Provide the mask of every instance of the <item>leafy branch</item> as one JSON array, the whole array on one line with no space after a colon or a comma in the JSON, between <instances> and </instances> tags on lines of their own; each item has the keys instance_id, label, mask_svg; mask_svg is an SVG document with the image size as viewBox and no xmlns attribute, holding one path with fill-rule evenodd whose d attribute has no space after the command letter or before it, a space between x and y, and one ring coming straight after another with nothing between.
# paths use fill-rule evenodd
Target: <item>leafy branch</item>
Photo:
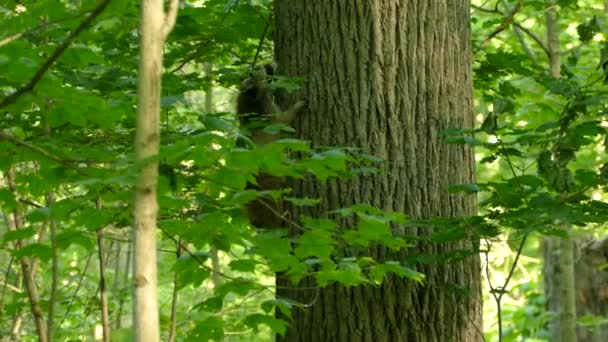
<instances>
[{"instance_id":1,"label":"leafy branch","mask_svg":"<svg viewBox=\"0 0 608 342\"><path fill-rule=\"evenodd\" d=\"M94 19L100 15L110 2L110 0L102 0L97 7L93 9L87 17L80 23L78 27L71 32L68 36L55 50L51 55L41 66L30 80L24 85L3 99L0 103L0 109L16 102L19 97L33 90L36 85L48 70L62 55L75 39L79 35L81 34Z\"/></svg>"}]
</instances>

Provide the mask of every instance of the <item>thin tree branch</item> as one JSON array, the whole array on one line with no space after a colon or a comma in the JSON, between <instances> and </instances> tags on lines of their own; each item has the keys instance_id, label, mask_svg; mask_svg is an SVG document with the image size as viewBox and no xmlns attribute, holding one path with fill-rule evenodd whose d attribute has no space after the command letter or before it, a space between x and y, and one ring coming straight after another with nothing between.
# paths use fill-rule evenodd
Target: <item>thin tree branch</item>
<instances>
[{"instance_id":1,"label":"thin tree branch","mask_svg":"<svg viewBox=\"0 0 608 342\"><path fill-rule=\"evenodd\" d=\"M88 257L85 264L83 271L81 272L77 286L70 300L63 317L58 326L60 328L65 320L66 320L70 312L74 302L82 285L84 278L87 273L90 262L93 256L92 252Z\"/></svg>"},{"instance_id":2,"label":"thin tree branch","mask_svg":"<svg viewBox=\"0 0 608 342\"><path fill-rule=\"evenodd\" d=\"M522 0L519 0L510 12L504 19L502 23L491 33L488 36L481 44L481 48L484 48L488 44L490 40L497 36L500 33L505 30L513 23L515 14L518 12L522 5ZM496 12L500 12L496 9L495 10Z\"/></svg>"},{"instance_id":3,"label":"thin tree branch","mask_svg":"<svg viewBox=\"0 0 608 342\"><path fill-rule=\"evenodd\" d=\"M262 36L260 37L260 41L258 46L256 52L254 59L251 64L251 69L252 71L255 67L264 41L266 37L268 28L272 19L272 14L270 14L268 20L266 20L266 24L262 33Z\"/></svg>"},{"instance_id":4,"label":"thin tree branch","mask_svg":"<svg viewBox=\"0 0 608 342\"><path fill-rule=\"evenodd\" d=\"M549 57L549 52L547 46L540 37L530 30L514 20L510 23L528 35L528 36L534 40L545 53ZM498 9L498 7L491 9L485 8L480 6L471 5L471 7L478 11L488 13L498 14L504 16L509 16ZM513 12L511 16L515 14ZM496 32L497 35L500 32ZM503 23L504 25L504 20Z\"/></svg>"},{"instance_id":5,"label":"thin tree branch","mask_svg":"<svg viewBox=\"0 0 608 342\"><path fill-rule=\"evenodd\" d=\"M533 32L528 29L517 22L513 22L513 25L518 29L524 32L538 44L540 48L544 51L547 56L549 56L549 51L547 47L541 38Z\"/></svg>"},{"instance_id":6,"label":"thin tree branch","mask_svg":"<svg viewBox=\"0 0 608 342\"><path fill-rule=\"evenodd\" d=\"M60 163L66 163L67 161L62 158L47 151L41 148L23 140L17 138L10 134L0 130L0 140L6 140L11 142L16 145L22 146L34 151Z\"/></svg>"},{"instance_id":7,"label":"thin tree branch","mask_svg":"<svg viewBox=\"0 0 608 342\"><path fill-rule=\"evenodd\" d=\"M536 65L538 63L537 58L533 50L530 49L523 36L522 32L518 27L514 25L513 29L521 46L524 51L528 56L531 59L532 63Z\"/></svg>"},{"instance_id":8,"label":"thin tree branch","mask_svg":"<svg viewBox=\"0 0 608 342\"><path fill-rule=\"evenodd\" d=\"M14 34L0 40L0 47L10 43L22 37L30 34L39 30L44 27L55 24L63 22L77 19L90 12L88 11L84 11L73 16L61 18L47 22L43 22L32 28L30 28L19 33Z\"/></svg>"},{"instance_id":9,"label":"thin tree branch","mask_svg":"<svg viewBox=\"0 0 608 342\"><path fill-rule=\"evenodd\" d=\"M46 72L53 64L65 51L77 36L84 31L87 26L98 16L100 15L109 3L111 0L102 0L98 6L91 11L89 15L85 18L75 30L71 32L65 40L57 47L53 53L42 65L34 75L30 81L5 98L0 103L0 109L16 102L19 97L33 90L35 86L42 78Z\"/></svg>"}]
</instances>

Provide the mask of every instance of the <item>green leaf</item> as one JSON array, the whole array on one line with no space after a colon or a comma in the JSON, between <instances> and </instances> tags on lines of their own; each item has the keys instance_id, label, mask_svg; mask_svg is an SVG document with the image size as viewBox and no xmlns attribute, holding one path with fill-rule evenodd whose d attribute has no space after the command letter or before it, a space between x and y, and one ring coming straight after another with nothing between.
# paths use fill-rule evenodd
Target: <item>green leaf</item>
<instances>
[{"instance_id":1,"label":"green leaf","mask_svg":"<svg viewBox=\"0 0 608 342\"><path fill-rule=\"evenodd\" d=\"M332 232L321 229L314 229L311 231L304 232L298 239L298 246L294 249L295 256L302 260L311 257L317 257L321 259L330 259L332 253L336 244L336 241L333 237Z\"/></svg>"},{"instance_id":2,"label":"green leaf","mask_svg":"<svg viewBox=\"0 0 608 342\"><path fill-rule=\"evenodd\" d=\"M288 325L285 321L276 318L270 315L258 314L252 314L245 317L243 322L245 325L257 332L259 325L263 324L267 326L274 332L284 336L286 329Z\"/></svg>"},{"instance_id":3,"label":"green leaf","mask_svg":"<svg viewBox=\"0 0 608 342\"><path fill-rule=\"evenodd\" d=\"M211 273L208 268L204 267L204 262L208 259L209 255L206 253L193 253L182 256L176 261L171 270L177 274L178 278L177 285L178 283L178 289L181 289L188 285L191 285L196 288L202 284L204 280L208 279L210 277Z\"/></svg>"},{"instance_id":4,"label":"green leaf","mask_svg":"<svg viewBox=\"0 0 608 342\"><path fill-rule=\"evenodd\" d=\"M480 187L476 184L474 183L470 183L472 184L462 184L449 186L448 191L452 193L462 192L469 193L476 193L481 191Z\"/></svg>"},{"instance_id":5,"label":"green leaf","mask_svg":"<svg viewBox=\"0 0 608 342\"><path fill-rule=\"evenodd\" d=\"M388 262L373 266L370 271L370 277L379 284L384 280L386 273L393 273L401 278L406 278L411 279L419 283L423 282L425 278L425 275L406 267L402 266L396 262Z\"/></svg>"},{"instance_id":6,"label":"green leaf","mask_svg":"<svg viewBox=\"0 0 608 342\"><path fill-rule=\"evenodd\" d=\"M84 227L89 230L97 230L103 228L112 224L115 220L115 213L111 212L107 210L88 207L82 210L76 217L75 220L76 224Z\"/></svg>"},{"instance_id":7,"label":"green leaf","mask_svg":"<svg viewBox=\"0 0 608 342\"><path fill-rule=\"evenodd\" d=\"M38 222L42 222L46 221L50 218L51 214L51 209L46 207L40 207L42 208L37 208L28 212L26 216L28 221L29 222L33 223Z\"/></svg>"},{"instance_id":8,"label":"green leaf","mask_svg":"<svg viewBox=\"0 0 608 342\"><path fill-rule=\"evenodd\" d=\"M290 301L285 299L277 298L278 299L269 300L262 303L261 306L262 310L266 313L270 313L273 308L278 308L281 314L291 319L292 317L292 311L293 303Z\"/></svg>"},{"instance_id":9,"label":"green leaf","mask_svg":"<svg viewBox=\"0 0 608 342\"><path fill-rule=\"evenodd\" d=\"M200 311L211 312L216 312L222 309L224 302L225 295L217 295L212 297L208 298L201 302L196 305L192 308Z\"/></svg>"},{"instance_id":10,"label":"green leaf","mask_svg":"<svg viewBox=\"0 0 608 342\"><path fill-rule=\"evenodd\" d=\"M317 273L316 279L320 287L324 287L328 285L333 282L337 282L347 287L360 285L366 282L365 278L362 275L360 267L355 263L351 261L342 262L338 265L338 269L334 270L322 270Z\"/></svg>"},{"instance_id":11,"label":"green leaf","mask_svg":"<svg viewBox=\"0 0 608 342\"><path fill-rule=\"evenodd\" d=\"M494 99L493 108L494 112L498 115L506 113L511 113L511 114L515 113L515 103L510 99L501 97L497 97Z\"/></svg>"},{"instance_id":12,"label":"green leaf","mask_svg":"<svg viewBox=\"0 0 608 342\"><path fill-rule=\"evenodd\" d=\"M56 235L56 239L57 247L61 249L66 249L72 244L76 244L82 247L86 250L91 250L95 247L95 243L92 236L81 231L73 229L64 229Z\"/></svg>"},{"instance_id":13,"label":"green leaf","mask_svg":"<svg viewBox=\"0 0 608 342\"><path fill-rule=\"evenodd\" d=\"M4 234L3 241L5 243L27 239L33 237L37 232L36 230L30 227L26 228L8 231Z\"/></svg>"},{"instance_id":14,"label":"green leaf","mask_svg":"<svg viewBox=\"0 0 608 342\"><path fill-rule=\"evenodd\" d=\"M255 260L251 259L241 259L237 260L232 260L229 264L229 266L232 270L242 272L253 272L255 271L255 267L260 263Z\"/></svg>"},{"instance_id":15,"label":"green leaf","mask_svg":"<svg viewBox=\"0 0 608 342\"><path fill-rule=\"evenodd\" d=\"M235 149L228 154L226 158L226 165L243 171L249 173L257 173L259 169L259 164L261 160L256 153L252 151L243 149Z\"/></svg>"},{"instance_id":16,"label":"green leaf","mask_svg":"<svg viewBox=\"0 0 608 342\"><path fill-rule=\"evenodd\" d=\"M291 243L288 239L282 237L287 233L283 230L272 230L274 231L257 234L254 240L254 244L260 254L265 257L271 259L282 258L285 256L290 254L292 249Z\"/></svg>"},{"instance_id":17,"label":"green leaf","mask_svg":"<svg viewBox=\"0 0 608 342\"><path fill-rule=\"evenodd\" d=\"M17 258L24 257L38 257L41 261L45 262L51 259L52 255L52 249L50 246L37 243L33 243L25 246L20 249L13 251L13 255Z\"/></svg>"},{"instance_id":18,"label":"green leaf","mask_svg":"<svg viewBox=\"0 0 608 342\"><path fill-rule=\"evenodd\" d=\"M242 170L236 169L227 168L223 168L210 176L210 181L225 187L235 190L240 190L245 189L248 179L247 173L243 172Z\"/></svg>"},{"instance_id":19,"label":"green leaf","mask_svg":"<svg viewBox=\"0 0 608 342\"><path fill-rule=\"evenodd\" d=\"M579 37L579 40L584 43L588 42L600 31L600 27L599 22L596 16L594 16L586 22L578 25L576 29Z\"/></svg>"},{"instance_id":20,"label":"green leaf","mask_svg":"<svg viewBox=\"0 0 608 342\"><path fill-rule=\"evenodd\" d=\"M237 278L222 284L216 289L216 292L224 296L228 295L230 293L234 293L240 296L245 296L251 291L259 290L262 286L259 284L247 279L241 278Z\"/></svg>"},{"instance_id":21,"label":"green leaf","mask_svg":"<svg viewBox=\"0 0 608 342\"><path fill-rule=\"evenodd\" d=\"M483 122L480 128L483 132L490 134L495 134L498 129L498 123L496 114L492 112L490 112L486 117Z\"/></svg>"},{"instance_id":22,"label":"green leaf","mask_svg":"<svg viewBox=\"0 0 608 342\"><path fill-rule=\"evenodd\" d=\"M368 247L370 242L389 243L392 239L392 233L390 229L389 221L385 218L381 217L363 214L359 214L359 222L356 227L356 230L347 231L344 235L345 240L350 244L363 246L364 247Z\"/></svg>"},{"instance_id":23,"label":"green leaf","mask_svg":"<svg viewBox=\"0 0 608 342\"><path fill-rule=\"evenodd\" d=\"M210 316L201 321L197 321L194 328L189 334L191 340L201 341L205 342L210 340L219 341L223 340L225 335L224 328L224 321L221 317L217 316Z\"/></svg>"},{"instance_id":24,"label":"green leaf","mask_svg":"<svg viewBox=\"0 0 608 342\"><path fill-rule=\"evenodd\" d=\"M523 175L519 176L513 177L507 181L515 186L521 186L523 185L528 186L534 189L538 189L539 188L543 185L543 181L539 178L533 175Z\"/></svg>"},{"instance_id":25,"label":"green leaf","mask_svg":"<svg viewBox=\"0 0 608 342\"><path fill-rule=\"evenodd\" d=\"M283 199L290 203L291 203L296 206L314 206L318 205L321 201L320 199L310 198L301 198L287 197Z\"/></svg>"},{"instance_id":26,"label":"green leaf","mask_svg":"<svg viewBox=\"0 0 608 342\"><path fill-rule=\"evenodd\" d=\"M240 206L255 201L263 194L259 191L255 190L242 190L244 191L239 191L233 194L225 203L232 206Z\"/></svg>"},{"instance_id":27,"label":"green leaf","mask_svg":"<svg viewBox=\"0 0 608 342\"><path fill-rule=\"evenodd\" d=\"M586 315L581 316L583 317L578 317L577 319L577 323L585 327L600 327L601 325L608 324L608 318L602 316Z\"/></svg>"},{"instance_id":28,"label":"green leaf","mask_svg":"<svg viewBox=\"0 0 608 342\"><path fill-rule=\"evenodd\" d=\"M4 189L0 189L0 206L2 209L6 211L10 211L16 208L17 204L17 203L16 199L14 195L9 189L3 188Z\"/></svg>"}]
</instances>

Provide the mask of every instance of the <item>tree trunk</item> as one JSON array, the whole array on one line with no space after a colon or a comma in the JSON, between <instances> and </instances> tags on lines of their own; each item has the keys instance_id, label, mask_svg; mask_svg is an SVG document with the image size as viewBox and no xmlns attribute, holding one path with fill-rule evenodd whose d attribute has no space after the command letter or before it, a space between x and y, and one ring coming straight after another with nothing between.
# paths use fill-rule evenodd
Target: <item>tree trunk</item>
<instances>
[{"instance_id":1,"label":"tree trunk","mask_svg":"<svg viewBox=\"0 0 608 342\"><path fill-rule=\"evenodd\" d=\"M561 228L567 232L569 236L563 239L547 238L543 243L545 260L544 270L546 295L549 311L560 313L549 324L552 340L564 342L576 342L576 308L574 254L575 245L571 227L562 223ZM549 68L551 76L559 79L561 72L561 54L559 20L556 0L545 0L546 8L546 23L547 45L549 53Z\"/></svg>"},{"instance_id":2,"label":"tree trunk","mask_svg":"<svg viewBox=\"0 0 608 342\"><path fill-rule=\"evenodd\" d=\"M608 237L598 240L592 237L576 239L577 245L574 250L580 253L575 256L576 284L575 292L576 294L576 307L578 317L593 316L601 320L605 320L608 316L608 272L605 271L605 267L608 263ZM586 326L579 325L577 328L577 337L579 341L592 342L597 342L608 341L608 324L604 323Z\"/></svg>"},{"instance_id":3,"label":"tree trunk","mask_svg":"<svg viewBox=\"0 0 608 342\"><path fill-rule=\"evenodd\" d=\"M139 170L135 187L134 222L134 279L135 283L134 322L136 341L147 342L159 341L160 335L158 306L156 290L157 285L156 224L158 207L157 200L158 165L157 157L159 152L160 136L160 96L163 59L162 47L175 22L178 0L172 0L167 15L163 14L164 0L142 0L142 10L141 37L137 113L137 122L135 144L136 160Z\"/></svg>"},{"instance_id":4,"label":"tree trunk","mask_svg":"<svg viewBox=\"0 0 608 342\"><path fill-rule=\"evenodd\" d=\"M278 0L275 4L276 29L275 46L280 73L307 78L302 92L308 102L308 111L300 115L295 125L300 136L311 140L315 146L335 145L360 147L386 160L384 173L347 182L331 182L324 184L305 182L292 184L296 194L323 198L321 207L305 213L318 216L332 209L346 207L356 203L368 203L383 209L404 212L415 218L442 216L463 216L475 213L476 204L473 196L448 194L448 185L474 182L474 157L471 149L463 146L441 144L441 132L448 128L469 128L473 126L472 104L469 0L342 0L328 1ZM293 321L282 341L481 341L480 259L476 255L450 264L417 265L418 270L428 275L424 285L392 277L377 287L346 287L333 285L318 290L308 290L314 283L307 278L295 287L278 275L277 294L312 306L293 312ZM442 254L455 249L471 247L469 243L448 244L421 244L396 256L388 256L382 248L372 252L379 258L404 259L416 253ZM416 229L407 234L427 235L429 230ZM293 208L293 218L302 213Z\"/></svg>"},{"instance_id":5,"label":"tree trunk","mask_svg":"<svg viewBox=\"0 0 608 342\"><path fill-rule=\"evenodd\" d=\"M21 266L23 281L29 299L31 314L33 316L39 342L45 342L49 340L47 333L47 328L42 309L40 295L36 282L36 275L35 258L30 258L22 255L19 259ZM13 210L12 220L7 221L9 231L24 229L24 215L22 209L16 206ZM12 166L7 173L7 182L9 188L16 198L18 197L16 178L16 170ZM16 240L13 243L14 250L18 250L24 247L23 240Z\"/></svg>"}]
</instances>

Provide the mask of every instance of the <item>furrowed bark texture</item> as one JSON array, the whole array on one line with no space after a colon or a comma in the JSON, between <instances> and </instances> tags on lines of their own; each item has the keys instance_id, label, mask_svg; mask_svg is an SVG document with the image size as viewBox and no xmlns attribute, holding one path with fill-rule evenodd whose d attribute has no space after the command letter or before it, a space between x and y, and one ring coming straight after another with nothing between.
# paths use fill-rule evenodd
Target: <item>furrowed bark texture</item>
<instances>
[{"instance_id":1,"label":"furrowed bark texture","mask_svg":"<svg viewBox=\"0 0 608 342\"><path fill-rule=\"evenodd\" d=\"M354 181L322 184L307 181L293 184L295 194L322 198L322 206L312 212L292 209L293 218L300 214L321 215L329 210L349 206L355 203L368 203L384 209L404 212L412 217L461 216L475 213L475 197L448 194L448 185L474 182L474 157L471 149L463 146L441 144L441 132L448 128L469 128L473 126L469 10L469 0L339 0L331 1L277 0L275 4L276 29L275 46L280 73L308 79L302 91L309 109L296 120L296 129L302 138L309 139L317 146L356 146L387 160L383 174L362 177ZM307 278L294 289L287 289L291 284L278 274L277 295L312 305L303 310L295 310L293 321L283 341L481 341L481 312L479 259L476 255L451 264L417 265L418 270L428 275L424 285L392 277L378 287L345 287L334 285L318 290L306 290L315 284ZM471 248L468 243L446 245L419 245L396 256L388 256L384 249L372 251L378 258L405 259L410 252L441 254L460 248ZM429 234L428 230L417 229L405 233L422 235Z\"/></svg>"}]
</instances>

